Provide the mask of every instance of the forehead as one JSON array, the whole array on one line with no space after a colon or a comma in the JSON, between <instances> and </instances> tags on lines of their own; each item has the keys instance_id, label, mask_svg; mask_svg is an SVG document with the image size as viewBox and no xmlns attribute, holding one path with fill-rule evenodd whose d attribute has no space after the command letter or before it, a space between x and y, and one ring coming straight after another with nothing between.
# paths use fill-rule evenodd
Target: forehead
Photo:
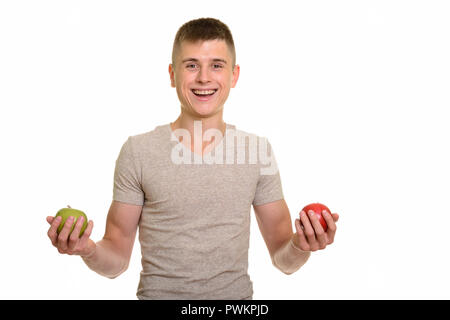
<instances>
[{"instance_id":1,"label":"forehead","mask_svg":"<svg viewBox=\"0 0 450 320\"><path fill-rule=\"evenodd\" d=\"M179 55L180 59L189 58L195 58L199 60L206 60L216 58L221 58L225 60L231 60L231 55L226 42L223 40L208 40L204 41L200 40L195 42L185 41L181 42L180 46Z\"/></svg>"}]
</instances>

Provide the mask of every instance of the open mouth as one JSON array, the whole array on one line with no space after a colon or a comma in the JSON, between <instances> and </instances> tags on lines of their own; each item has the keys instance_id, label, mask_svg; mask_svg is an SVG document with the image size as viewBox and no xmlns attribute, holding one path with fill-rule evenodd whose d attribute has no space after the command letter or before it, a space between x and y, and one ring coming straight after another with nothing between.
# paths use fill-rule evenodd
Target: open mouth
<instances>
[{"instance_id":1,"label":"open mouth","mask_svg":"<svg viewBox=\"0 0 450 320\"><path fill-rule=\"evenodd\" d=\"M190 91L192 91L194 95L200 98L208 98L214 95L217 91L217 89L201 89L203 90L197 89L193 89Z\"/></svg>"}]
</instances>

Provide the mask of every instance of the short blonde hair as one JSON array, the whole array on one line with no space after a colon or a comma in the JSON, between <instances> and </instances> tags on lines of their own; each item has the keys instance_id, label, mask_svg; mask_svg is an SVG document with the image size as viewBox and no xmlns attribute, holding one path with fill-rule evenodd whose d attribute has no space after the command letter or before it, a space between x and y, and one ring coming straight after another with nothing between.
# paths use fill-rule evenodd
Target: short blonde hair
<instances>
[{"instance_id":1,"label":"short blonde hair","mask_svg":"<svg viewBox=\"0 0 450 320\"><path fill-rule=\"evenodd\" d=\"M211 18L200 18L184 23L179 29L174 39L172 54L172 64L175 65L175 58L182 42L185 41L192 42L212 40L224 40L226 43L231 53L232 59L232 66L234 67L236 60L235 46L231 32L227 25L217 19Z\"/></svg>"}]
</instances>

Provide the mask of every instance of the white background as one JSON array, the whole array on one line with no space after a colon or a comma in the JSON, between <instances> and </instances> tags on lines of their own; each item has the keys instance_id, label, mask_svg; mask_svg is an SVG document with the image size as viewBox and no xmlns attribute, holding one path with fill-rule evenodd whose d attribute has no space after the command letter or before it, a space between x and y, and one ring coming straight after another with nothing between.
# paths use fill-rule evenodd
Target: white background
<instances>
[{"instance_id":1,"label":"white background","mask_svg":"<svg viewBox=\"0 0 450 320\"><path fill-rule=\"evenodd\" d=\"M253 216L249 257L249 273L254 284L254 299L449 299L449 291L449 166L450 4L445 1L176 1L161 2L145 1L0 1L0 49L1 227L0 299L135 299L140 269L140 248L137 241L129 270L114 280L103 278L87 268L79 257L60 255L47 238L48 225L45 219L67 205L84 210L95 225L92 238L99 241L103 235L107 211L111 202L114 164L121 146L129 136L149 131L158 125L174 121L180 112L175 89L170 87L168 68L174 34L184 22L201 17L217 17L229 26L234 36L241 75L225 106L224 120L245 131L268 137L275 151L282 178L284 194L294 220L303 206L311 202L322 202L341 215L334 245L312 255L306 265L290 277L274 268Z\"/></svg>"}]
</instances>

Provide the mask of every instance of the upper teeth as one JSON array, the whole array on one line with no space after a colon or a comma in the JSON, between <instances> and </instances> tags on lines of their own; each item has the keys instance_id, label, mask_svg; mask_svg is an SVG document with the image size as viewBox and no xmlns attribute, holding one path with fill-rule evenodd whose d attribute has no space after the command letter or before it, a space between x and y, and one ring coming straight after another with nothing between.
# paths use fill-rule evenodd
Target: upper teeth
<instances>
[{"instance_id":1,"label":"upper teeth","mask_svg":"<svg viewBox=\"0 0 450 320\"><path fill-rule=\"evenodd\" d=\"M216 91L214 90L194 90L193 92L196 94L212 94Z\"/></svg>"}]
</instances>

